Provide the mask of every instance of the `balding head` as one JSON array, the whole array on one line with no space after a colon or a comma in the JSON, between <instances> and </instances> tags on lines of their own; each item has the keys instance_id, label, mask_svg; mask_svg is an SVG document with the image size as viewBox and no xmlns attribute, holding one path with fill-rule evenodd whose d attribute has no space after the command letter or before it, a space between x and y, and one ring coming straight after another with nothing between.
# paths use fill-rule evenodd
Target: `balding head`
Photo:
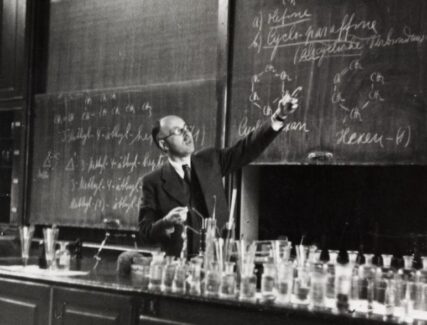
<instances>
[{"instance_id":1,"label":"balding head","mask_svg":"<svg viewBox=\"0 0 427 325\"><path fill-rule=\"evenodd\" d=\"M162 118L156 122L152 130L153 140L161 150L173 157L182 157L190 155L194 150L194 144L192 135L185 122L181 117L173 115L169 115Z\"/></svg>"}]
</instances>

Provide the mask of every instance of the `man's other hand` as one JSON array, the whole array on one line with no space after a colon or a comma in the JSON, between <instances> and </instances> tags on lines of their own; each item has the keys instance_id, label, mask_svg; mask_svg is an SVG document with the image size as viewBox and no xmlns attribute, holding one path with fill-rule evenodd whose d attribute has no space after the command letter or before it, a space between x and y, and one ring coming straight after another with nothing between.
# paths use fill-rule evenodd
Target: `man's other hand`
<instances>
[{"instance_id":1,"label":"man's other hand","mask_svg":"<svg viewBox=\"0 0 427 325\"><path fill-rule=\"evenodd\" d=\"M188 207L181 207L183 206L174 208L168 212L168 213L163 219L167 222L171 223L172 224L183 224L186 220L187 219Z\"/></svg>"}]
</instances>

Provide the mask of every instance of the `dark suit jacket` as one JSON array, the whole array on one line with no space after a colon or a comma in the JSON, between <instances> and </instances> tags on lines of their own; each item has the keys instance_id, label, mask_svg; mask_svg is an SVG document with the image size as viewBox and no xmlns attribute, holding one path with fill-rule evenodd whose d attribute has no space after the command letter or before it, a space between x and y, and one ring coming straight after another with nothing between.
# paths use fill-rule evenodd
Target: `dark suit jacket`
<instances>
[{"instance_id":1,"label":"dark suit jacket","mask_svg":"<svg viewBox=\"0 0 427 325\"><path fill-rule=\"evenodd\" d=\"M268 121L232 146L224 149L208 148L194 153L191 157L192 174L197 177L208 214L211 216L213 211L213 196L216 195L216 213L218 225L220 229L225 223L228 216L228 206L222 182L222 178L254 160L261 154L280 132L274 131ZM187 206L186 198L182 191L179 182L179 177L168 161L160 168L146 175L143 180L143 195L139 218L140 234L144 242L160 243L164 251L169 255L178 255L182 242L181 235L178 228L172 235L166 235L166 229L173 225L161 219L171 210L178 206Z\"/></svg>"}]
</instances>

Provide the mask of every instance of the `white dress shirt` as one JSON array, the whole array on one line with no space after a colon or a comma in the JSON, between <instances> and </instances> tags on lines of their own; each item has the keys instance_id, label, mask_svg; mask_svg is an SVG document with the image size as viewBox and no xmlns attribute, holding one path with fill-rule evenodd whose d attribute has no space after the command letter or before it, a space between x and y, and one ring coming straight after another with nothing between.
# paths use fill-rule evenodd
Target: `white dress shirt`
<instances>
[{"instance_id":1,"label":"white dress shirt","mask_svg":"<svg viewBox=\"0 0 427 325\"><path fill-rule=\"evenodd\" d=\"M178 162L174 161L172 161L169 157L169 162L181 178L182 179L184 179L184 171L182 167L184 165L188 165L191 169L191 160L190 156L183 158L183 161Z\"/></svg>"}]
</instances>

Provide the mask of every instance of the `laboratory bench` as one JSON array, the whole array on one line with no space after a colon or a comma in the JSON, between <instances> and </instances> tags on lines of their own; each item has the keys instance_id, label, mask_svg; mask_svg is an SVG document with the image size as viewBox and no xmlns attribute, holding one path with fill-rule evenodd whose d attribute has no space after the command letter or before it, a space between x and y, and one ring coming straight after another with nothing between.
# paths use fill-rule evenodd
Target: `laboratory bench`
<instances>
[{"instance_id":1,"label":"laboratory bench","mask_svg":"<svg viewBox=\"0 0 427 325\"><path fill-rule=\"evenodd\" d=\"M338 314L327 311L311 311L305 308L299 308L292 306L281 306L270 304L245 302L200 296L182 295L142 290L140 280L130 275L124 276L117 274L114 262L101 261L96 270L90 270L91 263L82 262L82 269L88 271L87 274L75 276L63 276L47 271L32 272L18 271L10 266L0 266L0 325L33 324L76 324L80 325L91 324L201 324L205 325L232 324L281 324L304 325L337 324L395 324L393 320L385 321L379 316L356 315L352 314ZM10 258L7 264L11 264Z\"/></svg>"}]
</instances>

